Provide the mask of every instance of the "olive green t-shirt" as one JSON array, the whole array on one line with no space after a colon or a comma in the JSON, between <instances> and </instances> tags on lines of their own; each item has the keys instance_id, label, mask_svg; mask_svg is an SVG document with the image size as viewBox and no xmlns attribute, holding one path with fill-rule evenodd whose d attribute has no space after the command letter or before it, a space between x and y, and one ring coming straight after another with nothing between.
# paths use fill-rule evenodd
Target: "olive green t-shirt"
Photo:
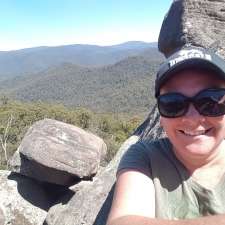
<instances>
[{"instance_id":1,"label":"olive green t-shirt","mask_svg":"<svg viewBox=\"0 0 225 225\"><path fill-rule=\"evenodd\" d=\"M188 172L181 162L176 157L172 150L172 146L168 139L164 138L154 142L148 141L140 141L130 147L121 159L118 169L118 171L125 169L134 169L144 173L153 181L155 189L155 202L156 210L155 214L157 218L177 219L194 218L202 216L225 213L225 177L223 177L219 184L215 188L208 190L210 189L205 188L196 182L189 176ZM213 176L212 181L213 183Z\"/></svg>"}]
</instances>

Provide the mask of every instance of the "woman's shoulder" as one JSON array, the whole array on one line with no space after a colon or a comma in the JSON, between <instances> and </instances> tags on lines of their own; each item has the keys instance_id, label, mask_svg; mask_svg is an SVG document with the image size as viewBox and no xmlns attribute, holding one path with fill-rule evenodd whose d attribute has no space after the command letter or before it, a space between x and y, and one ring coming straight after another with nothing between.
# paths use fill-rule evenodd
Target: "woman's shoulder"
<instances>
[{"instance_id":1,"label":"woman's shoulder","mask_svg":"<svg viewBox=\"0 0 225 225\"><path fill-rule=\"evenodd\" d=\"M164 139L153 140L155 141L149 140L140 140L136 143L131 146L130 147L125 153L122 157L122 158L119 164L118 170L127 169L137 169L143 171L150 171L151 165L152 160L157 161L161 158L165 158L169 154L165 154L165 152L170 151L169 149L170 147L170 143L168 139L166 138L162 138Z\"/></svg>"}]
</instances>

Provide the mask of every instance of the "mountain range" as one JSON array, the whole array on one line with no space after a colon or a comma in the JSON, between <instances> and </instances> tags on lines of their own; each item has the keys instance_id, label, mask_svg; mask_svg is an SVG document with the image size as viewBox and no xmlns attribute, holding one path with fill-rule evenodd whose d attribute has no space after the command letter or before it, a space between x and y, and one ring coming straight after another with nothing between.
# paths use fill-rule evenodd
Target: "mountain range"
<instances>
[{"instance_id":1,"label":"mountain range","mask_svg":"<svg viewBox=\"0 0 225 225\"><path fill-rule=\"evenodd\" d=\"M42 101L62 103L68 106L80 106L90 108L96 111L103 112L130 112L128 111L138 112L148 110L152 103L152 94L154 76L159 65L163 61L163 56L157 50L157 43L133 42L128 42L119 45L109 46L75 45L52 47L41 47L5 52L0 52L0 94L24 101Z\"/></svg>"},{"instance_id":2,"label":"mountain range","mask_svg":"<svg viewBox=\"0 0 225 225\"><path fill-rule=\"evenodd\" d=\"M156 43L134 42L127 42L122 44L110 46L84 45L80 44L70 45L51 47L40 47L30 48L12 51L0 52L0 79L3 79L7 77L13 77L18 75L22 75L30 73L34 73L42 71L50 67L58 66L59 64L68 63L85 66L102 66L115 63L129 56L133 56L138 54L150 48L155 53L154 51L157 44Z\"/></svg>"}]
</instances>

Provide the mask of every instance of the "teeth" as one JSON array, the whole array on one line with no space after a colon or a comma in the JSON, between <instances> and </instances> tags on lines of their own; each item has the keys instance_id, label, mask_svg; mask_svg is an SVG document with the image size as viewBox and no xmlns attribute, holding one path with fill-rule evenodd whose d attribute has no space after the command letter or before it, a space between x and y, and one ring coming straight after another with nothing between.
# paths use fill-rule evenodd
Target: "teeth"
<instances>
[{"instance_id":1,"label":"teeth","mask_svg":"<svg viewBox=\"0 0 225 225\"><path fill-rule=\"evenodd\" d=\"M191 136L195 136L202 135L206 133L206 130L198 131L184 131L186 130L182 131L184 134Z\"/></svg>"}]
</instances>

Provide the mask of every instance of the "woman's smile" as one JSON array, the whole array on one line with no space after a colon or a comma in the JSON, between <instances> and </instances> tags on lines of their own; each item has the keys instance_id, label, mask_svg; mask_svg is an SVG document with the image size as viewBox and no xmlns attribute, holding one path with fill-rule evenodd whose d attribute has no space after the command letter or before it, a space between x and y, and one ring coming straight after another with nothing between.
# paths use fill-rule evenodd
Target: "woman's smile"
<instances>
[{"instance_id":1,"label":"woman's smile","mask_svg":"<svg viewBox=\"0 0 225 225\"><path fill-rule=\"evenodd\" d=\"M194 130L196 131L188 130L178 130L178 131L187 136L196 137L197 137L201 136L206 135L210 132L211 128L210 129L204 130Z\"/></svg>"}]
</instances>

